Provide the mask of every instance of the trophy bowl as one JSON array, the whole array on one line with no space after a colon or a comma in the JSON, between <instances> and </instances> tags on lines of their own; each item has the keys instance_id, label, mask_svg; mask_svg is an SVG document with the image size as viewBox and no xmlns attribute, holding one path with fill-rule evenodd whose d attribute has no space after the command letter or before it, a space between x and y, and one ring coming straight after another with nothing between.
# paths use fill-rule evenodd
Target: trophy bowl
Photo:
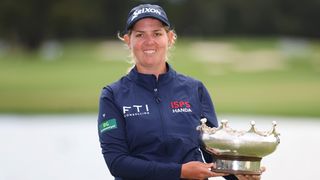
<instances>
[{"instance_id":1,"label":"trophy bowl","mask_svg":"<svg viewBox=\"0 0 320 180\"><path fill-rule=\"evenodd\" d=\"M211 171L232 174L247 174L256 175L261 174L260 169L260 163L263 157L273 153L280 142L279 133L276 132L276 123L277 122L273 121L273 126L271 131L257 131L255 127L255 122L251 120L251 127L249 130L245 131L234 130L228 126L228 120L222 120L220 126L216 128L207 127L206 122L207 121L205 118L201 120L201 125L197 127L201 134L201 138L203 142L205 147L204 147L207 152L212 155L214 160L216 164L216 168Z\"/></svg>"}]
</instances>

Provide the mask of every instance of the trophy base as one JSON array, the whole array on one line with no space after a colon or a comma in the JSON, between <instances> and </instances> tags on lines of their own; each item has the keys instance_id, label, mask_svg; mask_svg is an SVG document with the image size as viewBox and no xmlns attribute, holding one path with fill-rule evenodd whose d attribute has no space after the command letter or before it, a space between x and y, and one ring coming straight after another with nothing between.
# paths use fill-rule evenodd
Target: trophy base
<instances>
[{"instance_id":1,"label":"trophy base","mask_svg":"<svg viewBox=\"0 0 320 180\"><path fill-rule=\"evenodd\" d=\"M260 160L256 161L240 160L230 160L220 159L216 159L216 168L214 169L212 169L212 171L221 173L234 174L244 174L255 175L259 175L261 174L260 169Z\"/></svg>"}]
</instances>

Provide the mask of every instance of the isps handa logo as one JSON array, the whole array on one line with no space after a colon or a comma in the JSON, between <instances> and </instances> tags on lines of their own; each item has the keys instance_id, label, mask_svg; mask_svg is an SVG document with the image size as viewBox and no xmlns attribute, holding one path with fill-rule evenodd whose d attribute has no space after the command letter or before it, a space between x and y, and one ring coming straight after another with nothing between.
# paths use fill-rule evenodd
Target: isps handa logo
<instances>
[{"instance_id":1,"label":"isps handa logo","mask_svg":"<svg viewBox=\"0 0 320 180\"><path fill-rule=\"evenodd\" d=\"M170 105L173 113L189 112L192 112L190 103L187 101L174 101L170 102Z\"/></svg>"}]
</instances>

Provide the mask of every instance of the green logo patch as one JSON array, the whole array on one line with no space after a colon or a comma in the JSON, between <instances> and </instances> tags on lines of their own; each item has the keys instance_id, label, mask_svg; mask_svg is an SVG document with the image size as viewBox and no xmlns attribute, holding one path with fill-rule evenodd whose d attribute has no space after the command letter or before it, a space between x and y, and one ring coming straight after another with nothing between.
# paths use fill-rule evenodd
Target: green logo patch
<instances>
[{"instance_id":1,"label":"green logo patch","mask_svg":"<svg viewBox=\"0 0 320 180\"><path fill-rule=\"evenodd\" d=\"M115 118L107 120L106 120L101 123L99 127L100 133L111 130L112 129L118 128L117 127L117 123Z\"/></svg>"}]
</instances>

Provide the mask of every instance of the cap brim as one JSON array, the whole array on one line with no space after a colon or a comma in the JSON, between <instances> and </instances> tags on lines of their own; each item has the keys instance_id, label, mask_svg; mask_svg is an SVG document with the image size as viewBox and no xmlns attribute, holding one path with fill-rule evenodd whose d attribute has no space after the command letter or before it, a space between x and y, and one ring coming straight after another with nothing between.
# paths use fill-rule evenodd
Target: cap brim
<instances>
[{"instance_id":1,"label":"cap brim","mask_svg":"<svg viewBox=\"0 0 320 180\"><path fill-rule=\"evenodd\" d=\"M151 14L152 15L145 14L147 15L139 16L141 17L137 17L132 21L130 23L126 28L125 32L129 32L127 31L132 28L136 22L137 22L142 19L147 18L151 18L156 19L160 21L165 25L170 27L170 24L163 18L159 16L157 16L157 17Z\"/></svg>"}]
</instances>

